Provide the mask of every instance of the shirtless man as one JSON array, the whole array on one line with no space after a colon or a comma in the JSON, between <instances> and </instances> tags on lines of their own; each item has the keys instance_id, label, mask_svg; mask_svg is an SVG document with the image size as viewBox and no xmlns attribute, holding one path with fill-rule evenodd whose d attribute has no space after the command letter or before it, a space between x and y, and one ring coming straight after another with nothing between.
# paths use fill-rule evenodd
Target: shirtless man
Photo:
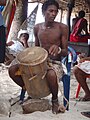
<instances>
[{"instance_id":1,"label":"shirtless man","mask_svg":"<svg viewBox=\"0 0 90 120\"><path fill-rule=\"evenodd\" d=\"M35 25L34 30L35 42L35 46L40 46L47 50L49 54L49 58L53 61L59 61L61 60L61 56L66 56L68 53L67 47L68 45L67 46L68 40L68 27L62 23L56 22L54 20L58 12L59 6L59 5L56 1L52 0L48 0L47 2L46 0L42 6L42 12L45 19L45 22ZM55 72L54 69L49 69L46 76L49 86L50 90L52 94L52 112L56 114L60 112L62 112L57 108L59 108L58 97L58 86L57 77ZM63 71L62 67L62 65L60 69L62 70L61 72ZM61 77L60 75L59 78Z\"/></svg>"}]
</instances>

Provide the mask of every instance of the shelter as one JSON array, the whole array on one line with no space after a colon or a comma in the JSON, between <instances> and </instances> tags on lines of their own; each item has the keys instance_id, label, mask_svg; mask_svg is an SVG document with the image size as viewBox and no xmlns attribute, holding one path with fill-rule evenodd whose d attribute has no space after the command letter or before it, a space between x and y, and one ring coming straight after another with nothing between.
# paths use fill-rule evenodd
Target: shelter
<instances>
[{"instance_id":1,"label":"shelter","mask_svg":"<svg viewBox=\"0 0 90 120\"><path fill-rule=\"evenodd\" d=\"M80 1L76 0L57 0L59 4L60 8L60 19L61 23L62 21L65 16L65 13L67 17L66 18L67 24L69 27L69 34L71 30L71 21L72 17L76 16L74 15L78 13L78 11L83 10L86 12L86 16L85 16L88 22L88 29L90 32L90 0L78 0ZM17 5L16 10L14 18L13 22L14 20L14 25L11 31L12 36L11 39L14 38L16 38L18 32L22 24L25 20L27 17L27 9L28 3L42 3L46 0L14 0L17 1L18 1L18 7ZM19 13L18 10L18 9L21 9ZM13 15L12 13L11 18ZM22 3L20 2L22 1ZM24 8L21 8L22 7Z\"/></svg>"}]
</instances>

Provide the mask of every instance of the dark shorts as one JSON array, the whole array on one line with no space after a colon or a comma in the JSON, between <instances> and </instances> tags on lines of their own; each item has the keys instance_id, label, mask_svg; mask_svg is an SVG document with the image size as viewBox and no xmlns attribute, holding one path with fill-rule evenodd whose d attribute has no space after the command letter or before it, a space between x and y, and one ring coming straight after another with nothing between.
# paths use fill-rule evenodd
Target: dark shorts
<instances>
[{"instance_id":1,"label":"dark shorts","mask_svg":"<svg viewBox=\"0 0 90 120\"><path fill-rule=\"evenodd\" d=\"M6 38L5 27L4 26L0 26L0 63L4 63L5 59L5 54L6 42Z\"/></svg>"}]
</instances>

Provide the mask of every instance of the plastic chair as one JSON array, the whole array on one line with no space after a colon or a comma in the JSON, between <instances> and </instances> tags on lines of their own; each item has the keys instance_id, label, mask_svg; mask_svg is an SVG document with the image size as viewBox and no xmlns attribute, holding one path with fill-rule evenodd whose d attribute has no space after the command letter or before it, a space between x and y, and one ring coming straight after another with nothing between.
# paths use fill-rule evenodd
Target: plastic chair
<instances>
[{"instance_id":1,"label":"plastic chair","mask_svg":"<svg viewBox=\"0 0 90 120\"><path fill-rule=\"evenodd\" d=\"M71 68L71 64L76 62L77 58L77 56L76 52L72 47L68 46L68 56L63 59L62 60L62 64L63 62L66 66L67 70L67 74L63 74L65 75L62 77L62 79L64 90L64 95L65 97L68 101L69 102L70 88L70 82ZM64 98L63 102L65 107L66 107L67 103L67 102ZM69 106L67 106L67 110L69 110Z\"/></svg>"}]
</instances>

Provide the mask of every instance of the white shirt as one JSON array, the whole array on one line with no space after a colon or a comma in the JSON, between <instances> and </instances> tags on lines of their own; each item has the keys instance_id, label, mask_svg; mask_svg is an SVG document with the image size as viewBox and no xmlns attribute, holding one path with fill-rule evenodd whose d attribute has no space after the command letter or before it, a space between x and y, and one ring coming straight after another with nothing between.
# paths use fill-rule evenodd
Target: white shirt
<instances>
[{"instance_id":1,"label":"white shirt","mask_svg":"<svg viewBox=\"0 0 90 120\"><path fill-rule=\"evenodd\" d=\"M80 63L77 65L76 66L84 72L88 74L90 74L90 61L85 61L81 63Z\"/></svg>"},{"instance_id":2,"label":"white shirt","mask_svg":"<svg viewBox=\"0 0 90 120\"><path fill-rule=\"evenodd\" d=\"M14 43L13 45L9 46L9 50L10 54L13 54L15 56L23 50L26 48L22 45L22 43L18 41L12 40Z\"/></svg>"}]
</instances>

